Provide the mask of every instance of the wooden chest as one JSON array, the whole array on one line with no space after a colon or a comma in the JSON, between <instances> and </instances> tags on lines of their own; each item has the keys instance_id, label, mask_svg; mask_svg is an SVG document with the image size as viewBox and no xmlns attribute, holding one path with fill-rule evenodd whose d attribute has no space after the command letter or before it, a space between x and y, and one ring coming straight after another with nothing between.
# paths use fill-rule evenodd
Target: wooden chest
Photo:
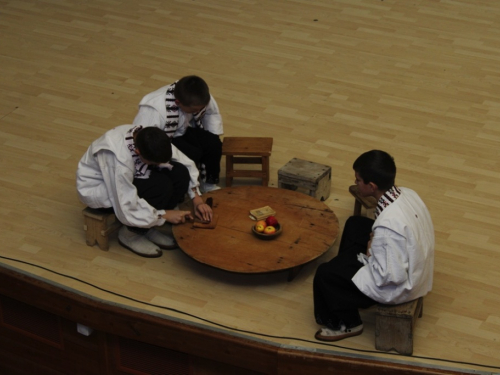
<instances>
[{"instance_id":1,"label":"wooden chest","mask_svg":"<svg viewBox=\"0 0 500 375\"><path fill-rule=\"evenodd\" d=\"M313 162L295 158L293 158L278 171L278 187L290 190L296 190L299 188L305 189L305 193L322 201L324 201L330 196L331 178L331 167Z\"/></svg>"}]
</instances>

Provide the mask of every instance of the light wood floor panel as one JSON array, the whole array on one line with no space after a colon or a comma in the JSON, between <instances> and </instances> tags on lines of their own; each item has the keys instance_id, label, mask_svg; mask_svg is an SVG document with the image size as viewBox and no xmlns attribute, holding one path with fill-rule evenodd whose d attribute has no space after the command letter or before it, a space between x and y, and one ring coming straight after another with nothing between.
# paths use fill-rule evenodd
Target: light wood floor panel
<instances>
[{"instance_id":1,"label":"light wood floor panel","mask_svg":"<svg viewBox=\"0 0 500 375\"><path fill-rule=\"evenodd\" d=\"M262 2L253 0L99 1L0 0L0 190L1 262L99 298L164 315L286 345L367 355L382 359L500 372L500 275L498 264L500 249L500 67L500 5L492 1L455 1L281 0ZM374 311L364 310L365 334L330 346L315 341L313 335L317 328L312 315L312 283L316 266L336 255L338 242L321 258L307 265L291 284L286 281L286 272L264 275L238 275L217 270L195 262L179 251L168 251L159 259L142 259L119 246L113 233L107 253L85 244L82 215L75 188L75 172L78 161L91 142L111 127L132 122L142 96L189 73L205 77L225 119L225 135L274 137L270 185L277 187L277 170L294 157L332 166L332 191L326 203L338 216L341 228L353 209L353 200L346 188L353 183L352 163L359 154L373 148L385 149L395 157L398 168L397 184L415 189L428 205L436 228L436 258L433 290L424 301L424 316L416 324L414 357L404 357L374 352ZM256 184L260 182L235 179L236 184Z\"/></svg>"}]
</instances>

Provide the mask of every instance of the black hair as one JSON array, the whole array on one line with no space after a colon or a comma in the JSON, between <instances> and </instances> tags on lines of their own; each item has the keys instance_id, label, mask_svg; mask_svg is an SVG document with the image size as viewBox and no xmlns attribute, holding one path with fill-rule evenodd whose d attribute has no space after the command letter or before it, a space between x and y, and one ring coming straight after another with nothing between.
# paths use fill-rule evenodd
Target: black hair
<instances>
[{"instance_id":1,"label":"black hair","mask_svg":"<svg viewBox=\"0 0 500 375\"><path fill-rule=\"evenodd\" d=\"M205 106L209 103L210 99L209 87L205 81L201 78L197 76L192 75L181 78L176 84L174 91L174 95L177 100L182 104L189 107L194 106Z\"/></svg>"},{"instance_id":2,"label":"black hair","mask_svg":"<svg viewBox=\"0 0 500 375\"><path fill-rule=\"evenodd\" d=\"M139 151L141 156L147 161L159 164L169 162L172 157L172 149L170 139L164 131L156 127L144 127L137 132L135 138L135 146Z\"/></svg>"},{"instance_id":3,"label":"black hair","mask_svg":"<svg viewBox=\"0 0 500 375\"><path fill-rule=\"evenodd\" d=\"M354 171L357 172L365 184L372 182L377 185L378 189L384 191L388 190L395 184L396 170L396 166L393 157L386 152L379 150L371 150L360 155L353 164Z\"/></svg>"}]
</instances>

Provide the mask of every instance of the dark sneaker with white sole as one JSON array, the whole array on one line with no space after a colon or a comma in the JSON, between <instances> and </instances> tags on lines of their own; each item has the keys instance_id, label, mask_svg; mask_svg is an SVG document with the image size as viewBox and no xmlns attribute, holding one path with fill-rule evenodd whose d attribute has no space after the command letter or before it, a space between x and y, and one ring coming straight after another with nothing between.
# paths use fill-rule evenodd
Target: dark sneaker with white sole
<instances>
[{"instance_id":1,"label":"dark sneaker with white sole","mask_svg":"<svg viewBox=\"0 0 500 375\"><path fill-rule=\"evenodd\" d=\"M315 339L322 341L336 341L355 336L360 335L363 331L363 324L351 328L347 328L343 323L339 328L335 330L328 328L321 328L315 335Z\"/></svg>"}]
</instances>

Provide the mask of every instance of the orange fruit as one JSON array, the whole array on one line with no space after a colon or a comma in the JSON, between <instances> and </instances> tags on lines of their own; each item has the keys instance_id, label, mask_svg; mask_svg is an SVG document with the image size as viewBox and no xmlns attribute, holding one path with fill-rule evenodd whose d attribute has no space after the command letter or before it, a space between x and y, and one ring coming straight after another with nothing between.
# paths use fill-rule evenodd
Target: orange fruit
<instances>
[{"instance_id":1,"label":"orange fruit","mask_svg":"<svg viewBox=\"0 0 500 375\"><path fill-rule=\"evenodd\" d=\"M264 229L264 233L267 234L272 234L276 232L276 231L275 227L271 226L266 226Z\"/></svg>"},{"instance_id":2,"label":"orange fruit","mask_svg":"<svg viewBox=\"0 0 500 375\"><path fill-rule=\"evenodd\" d=\"M261 233L265 231L264 230L266 226L265 225L265 221L263 225L262 222L257 222L254 227L256 232L257 232Z\"/></svg>"},{"instance_id":3,"label":"orange fruit","mask_svg":"<svg viewBox=\"0 0 500 375\"><path fill-rule=\"evenodd\" d=\"M260 220L258 221L257 221L255 225L258 226L256 225L260 225L264 226L264 229L267 225L265 220Z\"/></svg>"}]
</instances>

